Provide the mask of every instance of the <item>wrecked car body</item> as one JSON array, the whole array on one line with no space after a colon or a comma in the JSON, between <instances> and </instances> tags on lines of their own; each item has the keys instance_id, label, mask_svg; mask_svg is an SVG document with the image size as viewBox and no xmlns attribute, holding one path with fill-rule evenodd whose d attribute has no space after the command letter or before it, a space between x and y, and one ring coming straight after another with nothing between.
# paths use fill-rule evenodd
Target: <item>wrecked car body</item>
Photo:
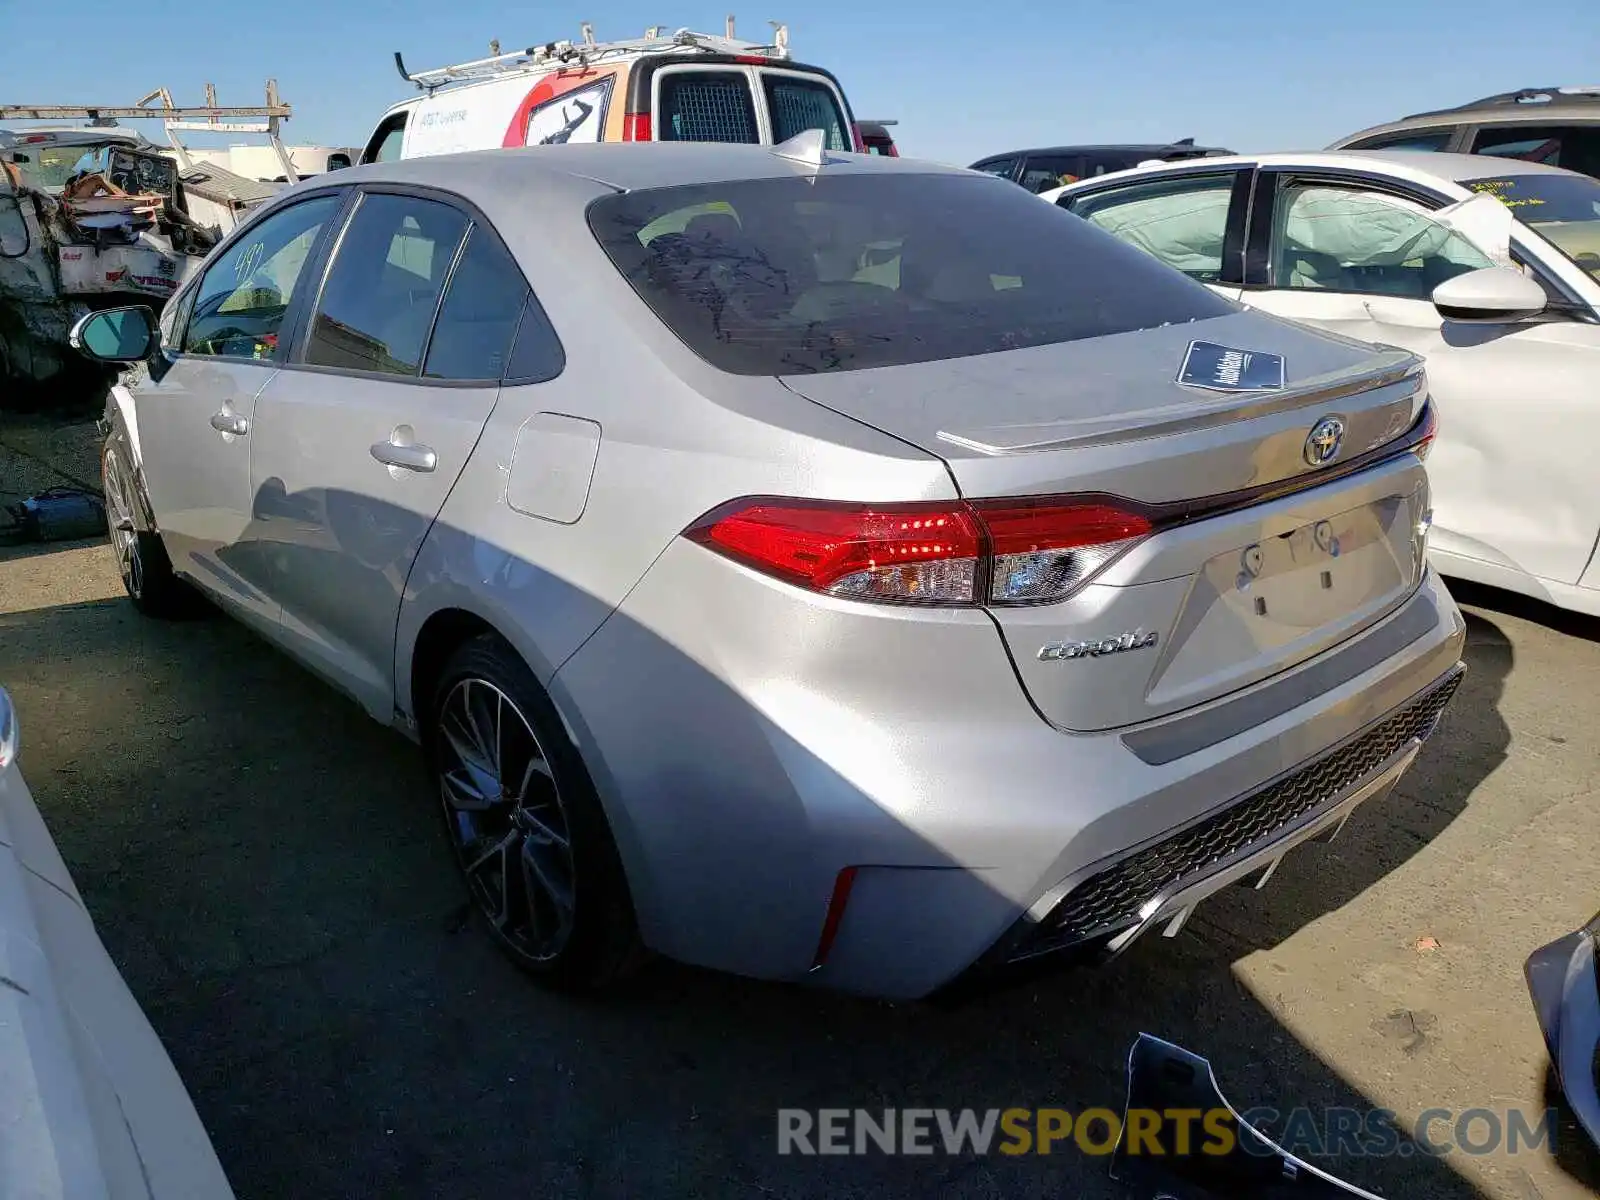
<instances>
[{"instance_id":1,"label":"wrecked car body","mask_svg":"<svg viewBox=\"0 0 1600 1200\"><path fill-rule=\"evenodd\" d=\"M114 124L117 116L164 118L168 129L202 128L217 132L267 132L277 149L276 121L288 112L269 83L268 107L257 109L178 109L162 89L164 107L115 109L0 106L0 119L88 119L89 125L49 125L0 130L0 407L45 387L49 398L67 400L100 371L69 348L69 331L77 320L97 309L138 302L158 310L195 271L200 261L247 213L286 186L245 179L211 163L195 163L175 135L170 149ZM220 124L216 118L235 114L267 117L257 125ZM194 123L178 119L197 113L206 119Z\"/></svg>"},{"instance_id":2,"label":"wrecked car body","mask_svg":"<svg viewBox=\"0 0 1600 1200\"><path fill-rule=\"evenodd\" d=\"M177 164L143 139L108 130L46 130L0 134L0 378L9 383L45 383L78 367L66 344L71 323L94 308L137 300L158 306L186 280L195 263L220 239L221 229L196 222L184 209Z\"/></svg>"}]
</instances>

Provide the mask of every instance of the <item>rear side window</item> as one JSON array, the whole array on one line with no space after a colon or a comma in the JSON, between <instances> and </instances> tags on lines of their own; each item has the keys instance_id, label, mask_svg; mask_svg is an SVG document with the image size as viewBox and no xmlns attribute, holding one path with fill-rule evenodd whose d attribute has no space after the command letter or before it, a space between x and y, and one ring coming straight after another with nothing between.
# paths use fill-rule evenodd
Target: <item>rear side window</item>
<instances>
[{"instance_id":1,"label":"rear side window","mask_svg":"<svg viewBox=\"0 0 1600 1200\"><path fill-rule=\"evenodd\" d=\"M342 235L312 321L305 357L308 364L393 375L416 376L449 272L468 222L463 213L448 205L415 196L366 194Z\"/></svg>"},{"instance_id":2,"label":"rear side window","mask_svg":"<svg viewBox=\"0 0 1600 1200\"><path fill-rule=\"evenodd\" d=\"M1129 153L1094 153L1085 157L1085 169L1082 175L1087 178L1131 169L1154 155Z\"/></svg>"},{"instance_id":3,"label":"rear side window","mask_svg":"<svg viewBox=\"0 0 1600 1200\"><path fill-rule=\"evenodd\" d=\"M1225 248L1235 175L1230 173L1216 176L1185 176L1132 184L1095 193L1078 199L1071 205L1073 212L1100 228L1191 277L1208 283L1222 280Z\"/></svg>"},{"instance_id":4,"label":"rear side window","mask_svg":"<svg viewBox=\"0 0 1600 1200\"><path fill-rule=\"evenodd\" d=\"M1446 129L1430 131L1412 131L1404 133L1392 134L1366 140L1353 144L1350 149L1438 152L1446 151L1453 138L1455 131Z\"/></svg>"},{"instance_id":5,"label":"rear side window","mask_svg":"<svg viewBox=\"0 0 1600 1200\"><path fill-rule=\"evenodd\" d=\"M987 160L974 165L971 169L1003 178L1011 179L1017 165L1017 158L1004 158L1002 159Z\"/></svg>"},{"instance_id":6,"label":"rear side window","mask_svg":"<svg viewBox=\"0 0 1600 1200\"><path fill-rule=\"evenodd\" d=\"M423 372L425 377L465 381L499 381L506 373L508 355L529 289L513 259L487 230L474 227L452 275L432 335Z\"/></svg>"},{"instance_id":7,"label":"rear side window","mask_svg":"<svg viewBox=\"0 0 1600 1200\"><path fill-rule=\"evenodd\" d=\"M657 140L674 141L756 143L760 140L753 98L747 77L743 71L661 71Z\"/></svg>"},{"instance_id":8,"label":"rear side window","mask_svg":"<svg viewBox=\"0 0 1600 1200\"><path fill-rule=\"evenodd\" d=\"M781 143L809 129L819 129L824 132L828 149L847 152L854 146L846 131L846 123L831 88L820 80L764 71L762 76L775 143Z\"/></svg>"},{"instance_id":9,"label":"rear side window","mask_svg":"<svg viewBox=\"0 0 1600 1200\"><path fill-rule=\"evenodd\" d=\"M1087 223L1073 220L1014 185L973 175L842 173L634 191L601 198L589 208L590 225L609 257L646 303L692 349L720 370L749 375L776 375L857 369L947 359L1063 342L1226 315L1238 307Z\"/></svg>"},{"instance_id":10,"label":"rear side window","mask_svg":"<svg viewBox=\"0 0 1600 1200\"><path fill-rule=\"evenodd\" d=\"M1030 156L1026 161L1020 183L1031 192L1036 194L1077 181L1082 172L1082 158L1077 156Z\"/></svg>"},{"instance_id":11,"label":"rear side window","mask_svg":"<svg viewBox=\"0 0 1600 1200\"><path fill-rule=\"evenodd\" d=\"M1600 124L1590 126L1539 126L1515 125L1481 129L1474 139L1471 153L1547 164L1593 176L1600 176Z\"/></svg>"}]
</instances>

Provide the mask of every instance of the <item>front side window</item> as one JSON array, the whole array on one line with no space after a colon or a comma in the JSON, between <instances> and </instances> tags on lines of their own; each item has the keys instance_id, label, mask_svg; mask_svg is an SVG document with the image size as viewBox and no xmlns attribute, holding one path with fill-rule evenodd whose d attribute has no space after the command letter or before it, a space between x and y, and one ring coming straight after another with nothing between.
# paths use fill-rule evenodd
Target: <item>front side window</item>
<instances>
[{"instance_id":1,"label":"front side window","mask_svg":"<svg viewBox=\"0 0 1600 1200\"><path fill-rule=\"evenodd\" d=\"M656 124L658 141L756 143L760 140L754 102L748 78L742 70L662 71L659 75L659 115Z\"/></svg>"},{"instance_id":2,"label":"front side window","mask_svg":"<svg viewBox=\"0 0 1600 1200\"><path fill-rule=\"evenodd\" d=\"M417 375L447 277L468 224L466 216L453 206L418 197L377 193L364 196L342 234L311 323L305 355L308 364L392 375Z\"/></svg>"},{"instance_id":3,"label":"front side window","mask_svg":"<svg viewBox=\"0 0 1600 1200\"><path fill-rule=\"evenodd\" d=\"M970 174L825 174L641 190L602 197L588 209L590 227L613 263L662 322L711 365L736 374L773 375L845 370L952 359L1206 319L1238 311L1235 306L1085 223L1067 220L1015 185Z\"/></svg>"},{"instance_id":4,"label":"front side window","mask_svg":"<svg viewBox=\"0 0 1600 1200\"><path fill-rule=\"evenodd\" d=\"M343 199L337 195L324 195L282 209L250 227L210 264L195 290L192 315L182 335L182 348L186 354L272 360L278 358L278 341L284 319L307 260L325 224L334 217Z\"/></svg>"},{"instance_id":5,"label":"front side window","mask_svg":"<svg viewBox=\"0 0 1600 1200\"><path fill-rule=\"evenodd\" d=\"M363 156L362 162L386 162L395 161L401 158L408 113L402 112L387 119L375 134L367 152Z\"/></svg>"},{"instance_id":6,"label":"front side window","mask_svg":"<svg viewBox=\"0 0 1600 1200\"><path fill-rule=\"evenodd\" d=\"M1218 282L1223 275L1225 246L1234 180L1232 173L1142 182L1082 197L1073 203L1072 211L1098 227L1190 277L1205 282Z\"/></svg>"},{"instance_id":7,"label":"front side window","mask_svg":"<svg viewBox=\"0 0 1600 1200\"><path fill-rule=\"evenodd\" d=\"M1555 174L1520 175L1509 174L1469 181L1465 185L1474 191L1491 194L1508 206L1518 221L1541 235L1578 266L1600 281L1600 182L1592 178Z\"/></svg>"},{"instance_id":8,"label":"front side window","mask_svg":"<svg viewBox=\"0 0 1600 1200\"><path fill-rule=\"evenodd\" d=\"M1591 176L1600 176L1600 124L1539 126L1513 125L1481 129L1475 136L1472 148L1473 154L1515 159L1560 167Z\"/></svg>"},{"instance_id":9,"label":"front side window","mask_svg":"<svg viewBox=\"0 0 1600 1200\"><path fill-rule=\"evenodd\" d=\"M848 152L854 147L844 117L831 88L821 80L774 72L761 72L775 143L781 143L809 129L820 129L825 133L827 149Z\"/></svg>"},{"instance_id":10,"label":"front side window","mask_svg":"<svg viewBox=\"0 0 1600 1200\"><path fill-rule=\"evenodd\" d=\"M1418 207L1375 192L1312 184L1295 184L1284 189L1278 196L1270 255L1273 287L1321 290L1427 300L1440 284L1457 275L1495 265L1491 260L1461 235L1427 215Z\"/></svg>"},{"instance_id":11,"label":"front side window","mask_svg":"<svg viewBox=\"0 0 1600 1200\"><path fill-rule=\"evenodd\" d=\"M605 120L615 76L608 76L600 81L575 89L544 103L529 113L524 144L531 146L540 145L594 143L602 141Z\"/></svg>"}]
</instances>

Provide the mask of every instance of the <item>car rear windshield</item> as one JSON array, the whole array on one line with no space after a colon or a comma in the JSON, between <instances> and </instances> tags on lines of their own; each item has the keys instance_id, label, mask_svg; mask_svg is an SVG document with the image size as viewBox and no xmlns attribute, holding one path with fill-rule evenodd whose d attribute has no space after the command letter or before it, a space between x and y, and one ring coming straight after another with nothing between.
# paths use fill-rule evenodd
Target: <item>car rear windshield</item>
<instances>
[{"instance_id":1,"label":"car rear windshield","mask_svg":"<svg viewBox=\"0 0 1600 1200\"><path fill-rule=\"evenodd\" d=\"M1507 174L1468 181L1465 185L1474 191L1493 195L1507 205L1522 224L1539 233L1582 269L1600 281L1600 181L1584 176L1556 174L1515 175Z\"/></svg>"},{"instance_id":2,"label":"car rear windshield","mask_svg":"<svg viewBox=\"0 0 1600 1200\"><path fill-rule=\"evenodd\" d=\"M588 211L590 227L613 263L660 319L695 352L719 369L744 376L823 372L942 360L1064 342L1216 317L1237 307L1129 245L1010 184L991 177L937 174L842 173L831 176L815 175L634 191L601 198Z\"/></svg>"}]
</instances>

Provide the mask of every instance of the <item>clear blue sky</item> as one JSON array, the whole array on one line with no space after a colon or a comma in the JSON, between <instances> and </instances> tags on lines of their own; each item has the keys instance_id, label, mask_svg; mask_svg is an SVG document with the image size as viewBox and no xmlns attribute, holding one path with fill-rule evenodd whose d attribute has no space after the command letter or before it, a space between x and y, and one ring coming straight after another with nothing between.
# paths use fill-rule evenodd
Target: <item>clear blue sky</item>
<instances>
[{"instance_id":1,"label":"clear blue sky","mask_svg":"<svg viewBox=\"0 0 1600 1200\"><path fill-rule=\"evenodd\" d=\"M1242 151L1317 147L1365 125L1523 85L1600 84L1600 0L1544 0L1528 9L1499 0L1154 0L1135 3L958 4L948 0L783 0L741 10L738 0L725 4L566 0L536 6L476 0L275 0L224 6L154 0L74 0L69 21L58 7L35 0L0 0L0 103L125 104L164 84L180 103L201 104L204 82L215 82L221 103L256 104L270 75L296 114L284 129L291 144L360 144L387 105L409 94L391 64L396 49L414 69L480 57L495 36L505 48L578 35L580 20L593 20L600 40L639 35L651 23L719 33L729 10L738 16L740 37L764 38L769 16L789 23L794 57L830 68L840 77L859 117L897 118L903 153L964 164L990 152L1060 142L1161 141L1189 136ZM219 15L213 35L203 33L206 12ZM160 138L160 126L141 122L149 136Z\"/></svg>"}]
</instances>

